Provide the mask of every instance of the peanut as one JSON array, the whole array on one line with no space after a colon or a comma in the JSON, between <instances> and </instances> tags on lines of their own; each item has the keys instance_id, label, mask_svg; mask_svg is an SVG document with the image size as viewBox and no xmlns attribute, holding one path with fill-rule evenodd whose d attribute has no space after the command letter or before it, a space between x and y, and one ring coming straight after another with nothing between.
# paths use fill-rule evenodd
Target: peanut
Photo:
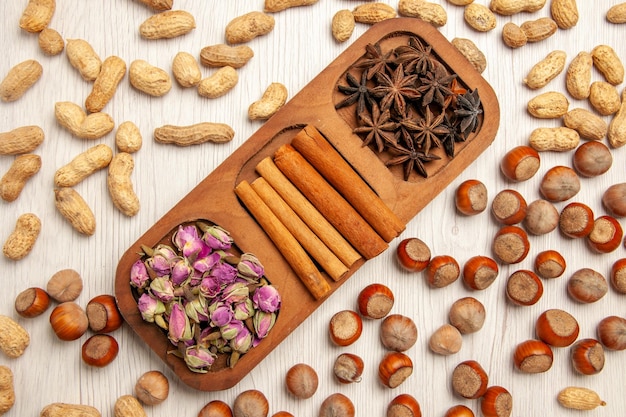
<instances>
[{"instance_id":1,"label":"peanut","mask_svg":"<svg viewBox=\"0 0 626 417\"><path fill-rule=\"evenodd\" d=\"M30 154L25 154L16 157L13 163L9 169L5 174L0 181L0 198L8 202L16 200L19 196L29 179L39 171L41 167L41 159L38 155Z\"/></svg>"},{"instance_id":2,"label":"peanut","mask_svg":"<svg viewBox=\"0 0 626 417\"><path fill-rule=\"evenodd\" d=\"M238 81L238 74L236 70L228 65L219 69L210 76L201 80L197 87L199 96L210 98L217 98L224 95L234 88Z\"/></svg>"},{"instance_id":3,"label":"peanut","mask_svg":"<svg viewBox=\"0 0 626 417\"><path fill-rule=\"evenodd\" d=\"M607 21L611 23L617 24L626 23L626 2L622 2L613 6L607 11L606 16Z\"/></svg>"},{"instance_id":4,"label":"peanut","mask_svg":"<svg viewBox=\"0 0 626 417\"><path fill-rule=\"evenodd\" d=\"M613 114L618 111L621 103L619 92L615 86L607 82L599 81L595 81L590 86L590 93L588 98L590 103L595 110L602 115L605 116Z\"/></svg>"},{"instance_id":5,"label":"peanut","mask_svg":"<svg viewBox=\"0 0 626 417\"><path fill-rule=\"evenodd\" d=\"M71 187L79 183L92 174L108 166L111 161L113 153L111 148L107 145L103 144L98 144L81 153L74 158L67 164L57 170L54 176L54 183L56 187Z\"/></svg>"},{"instance_id":6,"label":"peanut","mask_svg":"<svg viewBox=\"0 0 626 417\"><path fill-rule=\"evenodd\" d=\"M154 129L154 138L156 142L167 144L174 144L180 146L187 146L201 144L207 142L222 143L230 141L234 136L234 132L231 127L225 124L206 122L200 123L188 126L179 126L167 125Z\"/></svg>"},{"instance_id":7,"label":"peanut","mask_svg":"<svg viewBox=\"0 0 626 417\"><path fill-rule=\"evenodd\" d=\"M151 64L144 60L139 59L133 61L129 68L129 80L131 85L138 90L154 97L159 97L163 96L169 92L172 86L171 79L167 72Z\"/></svg>"},{"instance_id":8,"label":"peanut","mask_svg":"<svg viewBox=\"0 0 626 417\"><path fill-rule=\"evenodd\" d=\"M242 45L232 46L224 44L217 44L202 48L200 55L200 61L203 65L211 67L217 67L230 66L234 68L242 68L254 55L253 49L246 45Z\"/></svg>"},{"instance_id":9,"label":"peanut","mask_svg":"<svg viewBox=\"0 0 626 417\"><path fill-rule=\"evenodd\" d=\"M20 325L8 316L0 315L0 350L6 355L11 358L17 358L23 355L23 354L30 343L30 337L27 331Z\"/></svg>"},{"instance_id":10,"label":"peanut","mask_svg":"<svg viewBox=\"0 0 626 417\"><path fill-rule=\"evenodd\" d=\"M97 77L101 70L102 61L91 45L86 41L82 39L68 39L66 47L66 55L72 67L76 69L85 81L94 81Z\"/></svg>"},{"instance_id":11,"label":"peanut","mask_svg":"<svg viewBox=\"0 0 626 417\"><path fill-rule=\"evenodd\" d=\"M482 51L478 48L474 42L469 39L463 38L454 38L451 42L461 54L465 56L473 67L480 73L484 72L486 68L487 64L486 58Z\"/></svg>"},{"instance_id":12,"label":"peanut","mask_svg":"<svg viewBox=\"0 0 626 417\"><path fill-rule=\"evenodd\" d=\"M537 42L546 39L551 36L557 31L558 27L555 21L548 17L544 17L538 19L524 22L520 26L521 30L525 33L528 42Z\"/></svg>"},{"instance_id":13,"label":"peanut","mask_svg":"<svg viewBox=\"0 0 626 417\"><path fill-rule=\"evenodd\" d=\"M110 56L104 60L99 73L94 82L91 92L86 99L85 106L88 111L93 113L101 111L111 99L115 93L118 85L123 78L126 72L126 64L122 59L116 56Z\"/></svg>"},{"instance_id":14,"label":"peanut","mask_svg":"<svg viewBox=\"0 0 626 417\"><path fill-rule=\"evenodd\" d=\"M54 56L60 54L65 47L65 43L62 37L59 32L51 28L45 28L39 33L38 40L38 44L40 48L43 53L50 56Z\"/></svg>"},{"instance_id":15,"label":"peanut","mask_svg":"<svg viewBox=\"0 0 626 417\"><path fill-rule=\"evenodd\" d=\"M563 118L564 125L569 128L576 130L582 138L593 140L600 140L606 136L608 129L608 125L602 118L587 110L582 108L575 108L566 113Z\"/></svg>"},{"instance_id":16,"label":"peanut","mask_svg":"<svg viewBox=\"0 0 626 417\"><path fill-rule=\"evenodd\" d=\"M547 151L551 151L562 152L572 150L576 148L580 141L580 136L575 130L565 127L559 127L555 128L538 128L532 131L529 140L529 145L538 152Z\"/></svg>"},{"instance_id":17,"label":"peanut","mask_svg":"<svg viewBox=\"0 0 626 417\"><path fill-rule=\"evenodd\" d=\"M544 119L559 118L566 114L568 110L569 104L567 97L559 92L551 91L539 95L533 98L528 102L527 107L528 112L534 117Z\"/></svg>"},{"instance_id":18,"label":"peanut","mask_svg":"<svg viewBox=\"0 0 626 417\"><path fill-rule=\"evenodd\" d=\"M565 67L566 59L566 53L560 50L556 50L551 52L542 60L533 66L524 80L524 82L530 89L538 89L543 87L560 74Z\"/></svg>"},{"instance_id":19,"label":"peanut","mask_svg":"<svg viewBox=\"0 0 626 417\"><path fill-rule=\"evenodd\" d=\"M63 403L53 403L44 407L40 413L40 417L101 417L101 413L96 408L85 405L79 405Z\"/></svg>"},{"instance_id":20,"label":"peanut","mask_svg":"<svg viewBox=\"0 0 626 417\"><path fill-rule=\"evenodd\" d=\"M314 4L320 0L265 0L264 9L265 12L277 12L293 7L306 6Z\"/></svg>"},{"instance_id":21,"label":"peanut","mask_svg":"<svg viewBox=\"0 0 626 417\"><path fill-rule=\"evenodd\" d=\"M133 185L131 181L130 176L134 168L134 162L132 157L129 153L121 152L114 156L109 166L107 181L108 190L114 204L121 212L127 216L131 217L138 213L140 206L139 200L133 189Z\"/></svg>"},{"instance_id":22,"label":"peanut","mask_svg":"<svg viewBox=\"0 0 626 417\"><path fill-rule=\"evenodd\" d=\"M613 48L607 45L598 45L591 52L594 66L602 73L606 81L614 85L620 85L624 80L624 66L620 59Z\"/></svg>"},{"instance_id":23,"label":"peanut","mask_svg":"<svg viewBox=\"0 0 626 417\"><path fill-rule=\"evenodd\" d=\"M423 20L431 24L436 27L443 27L447 22L447 13L443 7L439 4L422 0L400 0L398 4L398 13L403 16L410 17L415 17Z\"/></svg>"},{"instance_id":24,"label":"peanut","mask_svg":"<svg viewBox=\"0 0 626 417\"><path fill-rule=\"evenodd\" d=\"M448 0L448 2L454 5L461 6L465 6L470 4L474 2L474 0Z\"/></svg>"},{"instance_id":25,"label":"peanut","mask_svg":"<svg viewBox=\"0 0 626 417\"><path fill-rule=\"evenodd\" d=\"M160 39L167 39L181 36L186 34L195 29L196 25L195 19L189 12L182 10L168 10L151 16L140 25L139 30L141 36L145 39L153 40Z\"/></svg>"},{"instance_id":26,"label":"peanut","mask_svg":"<svg viewBox=\"0 0 626 417\"><path fill-rule=\"evenodd\" d=\"M114 417L147 417L146 413L140 402L134 397L130 395L123 395L116 400L114 407Z\"/></svg>"},{"instance_id":27,"label":"peanut","mask_svg":"<svg viewBox=\"0 0 626 417\"><path fill-rule=\"evenodd\" d=\"M29 0L29 1L21 16L19 23L20 28L28 32L34 33L42 31L50 22L55 11L56 5L56 0Z\"/></svg>"},{"instance_id":28,"label":"peanut","mask_svg":"<svg viewBox=\"0 0 626 417\"><path fill-rule=\"evenodd\" d=\"M552 18L557 24L560 29L569 29L575 26L579 19L579 15L576 0L552 0L550 7L550 10Z\"/></svg>"},{"instance_id":29,"label":"peanut","mask_svg":"<svg viewBox=\"0 0 626 417\"><path fill-rule=\"evenodd\" d=\"M173 4L173 0L139 0L140 2L157 11L163 11L172 9Z\"/></svg>"},{"instance_id":30,"label":"peanut","mask_svg":"<svg viewBox=\"0 0 626 417\"><path fill-rule=\"evenodd\" d=\"M261 99L251 104L248 109L248 116L250 120L263 120L268 119L282 107L286 101L288 96L288 92L285 86L280 83L272 83L267 88L263 94Z\"/></svg>"},{"instance_id":31,"label":"peanut","mask_svg":"<svg viewBox=\"0 0 626 417\"><path fill-rule=\"evenodd\" d=\"M585 99L590 95L591 74L593 61L590 53L582 51L572 60L567 70L566 77L566 87L571 96L576 99Z\"/></svg>"},{"instance_id":32,"label":"peanut","mask_svg":"<svg viewBox=\"0 0 626 417\"><path fill-rule=\"evenodd\" d=\"M495 14L487 7L478 3L473 3L465 7L464 14L464 18L467 24L474 29L480 32L487 32L493 30L497 24Z\"/></svg>"},{"instance_id":33,"label":"peanut","mask_svg":"<svg viewBox=\"0 0 626 417\"><path fill-rule=\"evenodd\" d=\"M586 388L580 387L568 387L559 392L557 398L558 402L563 406L567 408L579 410L590 410L594 409L598 406L605 406L606 404L599 396L596 392Z\"/></svg>"},{"instance_id":34,"label":"peanut","mask_svg":"<svg viewBox=\"0 0 626 417\"><path fill-rule=\"evenodd\" d=\"M225 38L227 43L234 44L246 43L259 36L265 35L269 33L274 29L275 21L273 16L258 11L254 11L234 18L228 23L225 29Z\"/></svg>"},{"instance_id":35,"label":"peanut","mask_svg":"<svg viewBox=\"0 0 626 417\"><path fill-rule=\"evenodd\" d=\"M35 214L29 213L25 213L18 217L14 230L7 239L3 247L3 253L8 259L15 260L19 260L28 255L34 246L41 230L41 221ZM1 335L0 338L0 349L4 350L2 347ZM0 329L3 327L0 322Z\"/></svg>"},{"instance_id":36,"label":"peanut","mask_svg":"<svg viewBox=\"0 0 626 417\"><path fill-rule=\"evenodd\" d=\"M13 406L15 402L15 395L13 383L13 374L9 367L4 366L0 366L0 415L3 415L10 410Z\"/></svg>"},{"instance_id":37,"label":"peanut","mask_svg":"<svg viewBox=\"0 0 626 417\"><path fill-rule=\"evenodd\" d=\"M359 23L369 24L373 24L396 17L396 13L395 9L387 4L378 2L373 2L371 3L366 3L355 7L352 11L355 21Z\"/></svg>"},{"instance_id":38,"label":"peanut","mask_svg":"<svg viewBox=\"0 0 626 417\"><path fill-rule=\"evenodd\" d=\"M503 27L502 33L502 37L505 44L511 48L518 48L524 46L528 41L527 37L524 31L516 24L512 22L507 22Z\"/></svg>"},{"instance_id":39,"label":"peanut","mask_svg":"<svg viewBox=\"0 0 626 417\"><path fill-rule=\"evenodd\" d=\"M31 152L39 146L43 142L45 135L43 131L40 127L32 125L19 127L7 132L0 133L0 155L17 155Z\"/></svg>"},{"instance_id":40,"label":"peanut","mask_svg":"<svg viewBox=\"0 0 626 417\"><path fill-rule=\"evenodd\" d=\"M619 109L615 114L609 124L609 128L607 134L608 140L611 145L615 148L621 147L626 144L626 89L624 89L622 93L622 101L621 105Z\"/></svg>"},{"instance_id":41,"label":"peanut","mask_svg":"<svg viewBox=\"0 0 626 417\"><path fill-rule=\"evenodd\" d=\"M355 27L355 20L353 15L351 11L347 9L342 9L335 13L332 19L331 26L331 31L333 36L336 41L341 42L345 42L351 37Z\"/></svg>"},{"instance_id":42,"label":"peanut","mask_svg":"<svg viewBox=\"0 0 626 417\"><path fill-rule=\"evenodd\" d=\"M122 152L133 153L138 151L142 146L142 142L143 142L141 133L136 125L130 121L126 121L120 124L115 135L115 142L118 150Z\"/></svg>"},{"instance_id":43,"label":"peanut","mask_svg":"<svg viewBox=\"0 0 626 417\"><path fill-rule=\"evenodd\" d=\"M57 102L55 105L55 116L59 124L65 128L71 133L76 136L83 139L97 139L102 137L112 131L115 125L113 120L110 115L102 112L92 113L87 115L81 107L74 103L68 102Z\"/></svg>"},{"instance_id":44,"label":"peanut","mask_svg":"<svg viewBox=\"0 0 626 417\"><path fill-rule=\"evenodd\" d=\"M96 223L95 217L92 211L80 194L72 188L64 187L65 188L55 189L55 205L57 209L61 214L72 226L75 230L85 235L90 236L95 233Z\"/></svg>"},{"instance_id":45,"label":"peanut","mask_svg":"<svg viewBox=\"0 0 626 417\"><path fill-rule=\"evenodd\" d=\"M495 13L507 16L523 12L528 12L530 13L538 11L545 6L546 0L522 0L524 1L516 0L491 0L489 8Z\"/></svg>"},{"instance_id":46,"label":"peanut","mask_svg":"<svg viewBox=\"0 0 626 417\"><path fill-rule=\"evenodd\" d=\"M11 68L0 84L0 99L5 102L12 102L17 100L23 96L26 92L29 89L40 79L44 69L38 61L31 59L20 63Z\"/></svg>"},{"instance_id":47,"label":"peanut","mask_svg":"<svg viewBox=\"0 0 626 417\"><path fill-rule=\"evenodd\" d=\"M172 71L174 78L180 86L186 88L196 86L202 78L201 70L197 61L194 56L187 52L178 52L175 56L172 63Z\"/></svg>"}]
</instances>

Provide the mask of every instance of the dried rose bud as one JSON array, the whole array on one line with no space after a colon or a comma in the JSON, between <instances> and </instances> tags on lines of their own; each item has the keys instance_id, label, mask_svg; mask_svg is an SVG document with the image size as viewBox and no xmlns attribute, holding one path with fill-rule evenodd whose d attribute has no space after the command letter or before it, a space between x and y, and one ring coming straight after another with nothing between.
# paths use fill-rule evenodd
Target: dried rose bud
<instances>
[{"instance_id":1,"label":"dried rose bud","mask_svg":"<svg viewBox=\"0 0 626 417\"><path fill-rule=\"evenodd\" d=\"M201 373L206 373L208 368L213 364L217 356L208 349L195 345L187 348L184 355L184 360L190 370L194 372Z\"/></svg>"},{"instance_id":2,"label":"dried rose bud","mask_svg":"<svg viewBox=\"0 0 626 417\"><path fill-rule=\"evenodd\" d=\"M138 300L138 308L141 314L144 321L149 322L154 322L156 316L160 316L164 313L166 309L164 304L160 301L154 297L147 293L143 293Z\"/></svg>"},{"instance_id":3,"label":"dried rose bud","mask_svg":"<svg viewBox=\"0 0 626 417\"><path fill-rule=\"evenodd\" d=\"M280 308L281 302L280 294L274 286L266 285L261 287L257 288L252 297L253 304L255 308L268 313L272 313L277 311Z\"/></svg>"},{"instance_id":4,"label":"dried rose bud","mask_svg":"<svg viewBox=\"0 0 626 417\"><path fill-rule=\"evenodd\" d=\"M130 275L130 279L131 285L139 289L144 288L147 286L150 277L149 277L146 266L142 260L137 260L131 267Z\"/></svg>"},{"instance_id":5,"label":"dried rose bud","mask_svg":"<svg viewBox=\"0 0 626 417\"><path fill-rule=\"evenodd\" d=\"M192 339L193 337L189 319L184 309L180 303L174 303L172 306L169 318L169 322L168 337L172 342L176 344L180 341L184 342Z\"/></svg>"}]
</instances>

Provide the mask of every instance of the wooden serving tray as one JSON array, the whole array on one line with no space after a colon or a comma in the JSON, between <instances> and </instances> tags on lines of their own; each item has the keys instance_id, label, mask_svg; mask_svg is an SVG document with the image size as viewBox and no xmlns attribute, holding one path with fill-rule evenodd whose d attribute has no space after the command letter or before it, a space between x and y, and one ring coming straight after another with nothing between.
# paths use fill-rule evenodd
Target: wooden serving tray
<instances>
[{"instance_id":1,"label":"wooden serving tray","mask_svg":"<svg viewBox=\"0 0 626 417\"><path fill-rule=\"evenodd\" d=\"M121 258L116 271L115 294L120 311L129 325L162 360L189 386L202 391L216 391L233 387L261 361L323 302L312 297L266 234L239 201L234 191L235 186L245 180L251 182L258 177L254 167L263 159L272 155L281 145L286 144L307 124L315 126L404 223L408 222L486 149L494 139L499 125L499 105L493 89L460 53L432 26L420 20L411 18L396 18L375 25L349 47L219 166L134 243ZM205 219L230 231L236 245L243 251L255 254L264 265L266 275L282 294L282 306L275 324L268 337L240 358L233 369L217 362L207 374L192 373L179 357L166 353L174 348L163 331L154 324L143 321L129 283L131 265L140 258L141 244L151 247L169 238L179 224ZM483 108L482 120L478 131L456 147L456 157L428 163L428 178L416 176L405 182L402 174L387 167L376 152L362 145L362 139L351 132L357 126L353 113L345 109L335 110L335 104L345 96L336 90L339 83L345 84L345 74L365 53L365 45L378 43L393 46L406 43L409 36L417 36L430 45L433 51L469 89L478 89ZM332 293L363 264L363 260L356 263L339 282L329 281Z\"/></svg>"}]
</instances>

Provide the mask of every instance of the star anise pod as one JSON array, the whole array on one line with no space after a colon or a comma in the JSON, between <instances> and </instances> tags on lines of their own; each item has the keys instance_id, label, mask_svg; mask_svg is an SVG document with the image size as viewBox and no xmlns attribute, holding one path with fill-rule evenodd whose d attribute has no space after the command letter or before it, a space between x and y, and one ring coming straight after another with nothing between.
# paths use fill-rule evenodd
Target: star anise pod
<instances>
[{"instance_id":1,"label":"star anise pod","mask_svg":"<svg viewBox=\"0 0 626 417\"><path fill-rule=\"evenodd\" d=\"M416 100L421 96L415 86L417 78L417 74L409 75L404 75L403 65L399 65L395 70L391 76L384 73L377 74L378 85L371 90L374 96L380 98L380 106L383 111L389 109L393 106L393 109L399 114L404 114L406 111L406 100Z\"/></svg>"},{"instance_id":2,"label":"star anise pod","mask_svg":"<svg viewBox=\"0 0 626 417\"><path fill-rule=\"evenodd\" d=\"M441 125L443 121L445 113L443 112L439 114L435 117L429 107L427 105L424 117L417 118L414 122L406 124L406 127L413 132L413 138L416 148L422 149L424 153L428 154L432 146L440 147L441 143L439 137L446 134L447 130Z\"/></svg>"},{"instance_id":3,"label":"star anise pod","mask_svg":"<svg viewBox=\"0 0 626 417\"><path fill-rule=\"evenodd\" d=\"M457 97L457 107L454 112L459 124L460 130L465 137L466 137L477 128L479 121L479 117L483 112L480 98L477 91L479 90L475 89Z\"/></svg>"},{"instance_id":4,"label":"star anise pod","mask_svg":"<svg viewBox=\"0 0 626 417\"><path fill-rule=\"evenodd\" d=\"M386 162L386 166L403 165L404 176L404 180L408 182L411 172L414 170L424 177L428 177L424 164L431 161L440 159L440 157L436 155L427 153L411 148L405 148L399 145L398 145L392 149L397 155Z\"/></svg>"},{"instance_id":5,"label":"star anise pod","mask_svg":"<svg viewBox=\"0 0 626 417\"><path fill-rule=\"evenodd\" d=\"M355 68L365 69L367 74L367 79L373 79L378 73L391 73L394 65L395 58L393 56L393 50L383 53L379 44L369 44L365 46L366 52L365 57L354 65Z\"/></svg>"},{"instance_id":6,"label":"star anise pod","mask_svg":"<svg viewBox=\"0 0 626 417\"><path fill-rule=\"evenodd\" d=\"M443 65L437 65L433 71L427 73L425 77L421 77L420 80L421 85L418 87L418 91L422 94L422 105L427 106L433 102L433 101L443 107L445 106L446 98L454 93L450 88L451 81L456 78L457 74L449 74Z\"/></svg>"},{"instance_id":7,"label":"star anise pod","mask_svg":"<svg viewBox=\"0 0 626 417\"><path fill-rule=\"evenodd\" d=\"M396 63L403 65L406 73L410 73L425 74L433 70L433 56L431 55L432 47L427 44L425 45L418 37L410 37L408 44L399 46L395 49L396 59Z\"/></svg>"},{"instance_id":8,"label":"star anise pod","mask_svg":"<svg viewBox=\"0 0 626 417\"><path fill-rule=\"evenodd\" d=\"M355 76L348 72L346 75L346 79L349 85L348 86L338 85L338 90L347 95L348 95L345 99L335 105L336 110L337 109L351 105L357 102L357 114L364 113L366 104L370 109L374 100L371 96L371 89L367 84L367 75L366 70L362 72L360 83Z\"/></svg>"},{"instance_id":9,"label":"star anise pod","mask_svg":"<svg viewBox=\"0 0 626 417\"><path fill-rule=\"evenodd\" d=\"M353 132L361 135L366 134L365 138L363 142L363 146L368 146L374 142L379 153L385 150L386 144L395 145L394 131L398 125L391 120L391 115L389 109L381 112L378 106L374 103L372 107L372 111L371 116L364 112L359 115L360 126L354 129Z\"/></svg>"},{"instance_id":10,"label":"star anise pod","mask_svg":"<svg viewBox=\"0 0 626 417\"><path fill-rule=\"evenodd\" d=\"M447 132L439 138L445 151L447 155L451 158L455 156L455 143L465 141L465 138L460 131L459 124L454 122L450 117L448 113L446 113L443 121L440 126Z\"/></svg>"}]
</instances>

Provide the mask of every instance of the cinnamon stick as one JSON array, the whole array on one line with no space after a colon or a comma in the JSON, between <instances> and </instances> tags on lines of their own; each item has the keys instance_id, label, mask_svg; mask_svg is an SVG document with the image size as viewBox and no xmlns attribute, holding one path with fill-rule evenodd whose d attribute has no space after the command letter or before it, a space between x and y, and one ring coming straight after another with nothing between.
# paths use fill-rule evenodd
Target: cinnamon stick
<instances>
[{"instance_id":1,"label":"cinnamon stick","mask_svg":"<svg viewBox=\"0 0 626 417\"><path fill-rule=\"evenodd\" d=\"M283 145L275 152L274 159L275 164L285 175L307 198L334 227L350 242L357 251L367 259L371 259L386 250L388 245L361 216L315 169L305 158L290 145Z\"/></svg>"},{"instance_id":2,"label":"cinnamon stick","mask_svg":"<svg viewBox=\"0 0 626 417\"><path fill-rule=\"evenodd\" d=\"M406 226L345 160L317 129L309 124L292 139L291 144L325 178L363 217L385 241L389 242L401 234Z\"/></svg>"},{"instance_id":3,"label":"cinnamon stick","mask_svg":"<svg viewBox=\"0 0 626 417\"><path fill-rule=\"evenodd\" d=\"M243 181L235 187L235 192L279 250L300 279L315 299L320 299L326 296L330 290L330 286L308 255L293 236L267 206L252 188L248 182Z\"/></svg>"},{"instance_id":4,"label":"cinnamon stick","mask_svg":"<svg viewBox=\"0 0 626 417\"><path fill-rule=\"evenodd\" d=\"M337 281L343 277L349 270L339 259L300 218L292 209L269 184L266 180L261 177L250 183L253 189L309 254L328 274L333 280Z\"/></svg>"},{"instance_id":5,"label":"cinnamon stick","mask_svg":"<svg viewBox=\"0 0 626 417\"><path fill-rule=\"evenodd\" d=\"M256 171L262 176L283 199L309 227L343 263L346 267L350 268L358 261L363 258L337 230L326 219L289 180L276 166L271 158L267 157L262 160L256 167Z\"/></svg>"}]
</instances>

